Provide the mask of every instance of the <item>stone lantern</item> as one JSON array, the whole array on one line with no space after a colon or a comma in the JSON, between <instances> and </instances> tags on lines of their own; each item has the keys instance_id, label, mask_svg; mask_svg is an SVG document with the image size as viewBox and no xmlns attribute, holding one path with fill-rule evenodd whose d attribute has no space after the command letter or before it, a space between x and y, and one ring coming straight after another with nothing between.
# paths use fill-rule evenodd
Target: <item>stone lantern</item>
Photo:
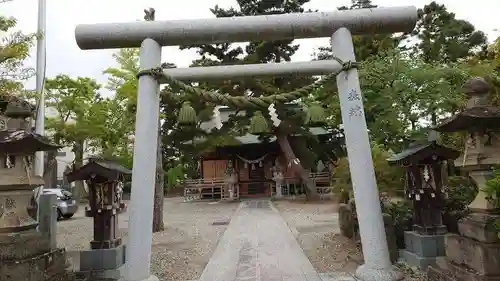
<instances>
[{"instance_id":1,"label":"stone lantern","mask_svg":"<svg viewBox=\"0 0 500 281\"><path fill-rule=\"evenodd\" d=\"M237 177L236 172L233 166L233 162L229 159L226 171L226 177L224 181L225 183L225 187L223 188L227 188L229 199L230 200L232 201L239 197L237 190Z\"/></svg>"},{"instance_id":2,"label":"stone lantern","mask_svg":"<svg viewBox=\"0 0 500 281\"><path fill-rule=\"evenodd\" d=\"M56 280L72 280L66 269L67 265L64 249L53 248L49 237L36 229L38 223L28 214L28 207L34 194L34 189L44 184L43 178L33 174L33 169L32 165L35 152L57 150L59 147L50 143L48 139L31 131L29 119L32 114L33 109L29 103L11 96L6 100L0 100L0 280L12 281L23 280L39 281Z\"/></svg>"},{"instance_id":3,"label":"stone lantern","mask_svg":"<svg viewBox=\"0 0 500 281\"><path fill-rule=\"evenodd\" d=\"M131 175L131 171L115 163L109 161L91 158L87 164L71 172L67 176L68 182L80 180L85 180L88 186L89 192L89 206L86 207L85 216L93 218L93 239L90 243L90 250L80 252L80 271L94 273L101 271L105 274L107 270L116 270L125 263L124 253L125 253L118 227L118 214L125 210L125 205L121 199L120 183L127 177Z\"/></svg>"},{"instance_id":4,"label":"stone lantern","mask_svg":"<svg viewBox=\"0 0 500 281\"><path fill-rule=\"evenodd\" d=\"M435 129L442 132L456 132L460 131L467 132L467 138L462 155L455 162L455 166L470 176L477 186L479 191L476 197L469 206L472 213L459 221L458 226L460 235L448 235L446 239L446 261L435 267L430 267L428 273L430 280L500 280L500 240L493 226L494 222L499 221L498 209L489 202L482 190L492 173L493 166L500 164L500 108L492 106L488 103L488 94L490 87L483 78L477 77L469 80L462 86L469 99L464 110L448 119Z\"/></svg>"},{"instance_id":5,"label":"stone lantern","mask_svg":"<svg viewBox=\"0 0 500 281\"><path fill-rule=\"evenodd\" d=\"M400 153L388 159L389 163L393 164L397 164L406 169L406 178L405 193L408 199L413 202L413 231L406 231L404 235L405 241L406 249L401 251L401 255L406 262L413 266L417 266L425 270L429 264L434 264L437 256L444 256L445 252L444 243L444 236L447 232L446 226L442 224L442 208L446 195L444 188L442 169L444 162L448 160L455 160L460 154L460 152L437 144L436 141L432 139L425 143L414 144Z\"/></svg>"},{"instance_id":6,"label":"stone lantern","mask_svg":"<svg viewBox=\"0 0 500 281\"><path fill-rule=\"evenodd\" d=\"M280 168L280 164L278 160L275 161L275 165L273 168L272 175L272 179L275 183L276 192L275 195L276 198L282 198L283 196L283 192L282 187L284 179L283 173L282 172Z\"/></svg>"}]
</instances>

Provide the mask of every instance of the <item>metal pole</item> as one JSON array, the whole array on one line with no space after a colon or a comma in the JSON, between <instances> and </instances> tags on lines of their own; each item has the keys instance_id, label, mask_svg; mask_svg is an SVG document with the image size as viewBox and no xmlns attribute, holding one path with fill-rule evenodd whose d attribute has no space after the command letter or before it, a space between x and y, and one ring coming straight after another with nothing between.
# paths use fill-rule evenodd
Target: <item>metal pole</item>
<instances>
[{"instance_id":1,"label":"metal pole","mask_svg":"<svg viewBox=\"0 0 500 281\"><path fill-rule=\"evenodd\" d=\"M390 260L385 231L372 159L371 149L364 111L358 73L356 68L337 75L337 83L340 101L342 119L344 126L350 173L355 197L357 215L359 223L363 254L365 264L360 266L356 272L356 276L364 281L390 281L399 280L399 274L394 269ZM351 34L347 28L339 28L331 38L331 46L335 56L345 61L355 61L354 49Z\"/></svg>"},{"instance_id":2,"label":"metal pole","mask_svg":"<svg viewBox=\"0 0 500 281\"><path fill-rule=\"evenodd\" d=\"M244 77L273 76L288 75L328 75L341 69L341 65L337 61L331 60L322 60L320 61L298 62L258 64L238 65L216 66L165 69L164 73L178 80L195 82L205 80L226 80ZM160 80L161 83L168 82L164 80Z\"/></svg>"},{"instance_id":3,"label":"metal pole","mask_svg":"<svg viewBox=\"0 0 500 281\"><path fill-rule=\"evenodd\" d=\"M44 88L46 64L46 43L45 39L46 33L46 0L39 0L38 5L38 29L37 50L36 73L36 91L38 96L38 100L35 125L35 131L37 134L44 135L45 131L45 103ZM34 174L43 177L44 171L44 151L40 151L35 153L34 166ZM36 193L37 199L42 192L43 187L39 187ZM38 209L37 214L37 218L41 217Z\"/></svg>"},{"instance_id":4,"label":"metal pole","mask_svg":"<svg viewBox=\"0 0 500 281\"><path fill-rule=\"evenodd\" d=\"M151 76L140 76L138 83L138 93L133 161L133 172L132 177L131 200L129 208L128 239L126 250L127 251L126 272L125 280L132 281L148 280L159 280L150 274L151 251L155 177L156 173L156 159L158 135L159 105L160 100L159 93L159 82ZM140 69L147 69L161 66L161 46L155 41L151 39L145 39L141 46L140 53Z\"/></svg>"},{"instance_id":5,"label":"metal pole","mask_svg":"<svg viewBox=\"0 0 500 281\"><path fill-rule=\"evenodd\" d=\"M391 7L371 9L362 9L328 12L300 13L222 18L181 20L94 24L78 25L75 30L75 36L78 46L82 49L101 49L139 47L142 41L147 38L153 39L163 46L172 46L179 45L258 41L309 38L330 37L333 32L341 27L346 27L354 34L368 34L406 32L412 31L417 20L417 9L412 6L407 7Z\"/></svg>"}]
</instances>

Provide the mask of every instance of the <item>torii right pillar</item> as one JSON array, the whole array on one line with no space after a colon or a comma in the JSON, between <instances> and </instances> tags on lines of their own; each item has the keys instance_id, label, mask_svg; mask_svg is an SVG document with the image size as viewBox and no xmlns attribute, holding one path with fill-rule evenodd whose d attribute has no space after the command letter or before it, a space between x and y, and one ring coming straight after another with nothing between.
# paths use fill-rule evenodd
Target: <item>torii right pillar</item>
<instances>
[{"instance_id":1,"label":"torii right pillar","mask_svg":"<svg viewBox=\"0 0 500 281\"><path fill-rule=\"evenodd\" d=\"M350 171L356 204L356 210L359 224L364 262L356 271L356 277L364 281L394 281L403 279L402 274L396 270L391 263L383 220L372 158L371 149L363 105L358 72L356 68L340 73L337 77L337 84L339 96ZM354 48L351 33L347 28L340 28L331 36L331 46L335 56L344 61L355 62Z\"/></svg>"}]
</instances>

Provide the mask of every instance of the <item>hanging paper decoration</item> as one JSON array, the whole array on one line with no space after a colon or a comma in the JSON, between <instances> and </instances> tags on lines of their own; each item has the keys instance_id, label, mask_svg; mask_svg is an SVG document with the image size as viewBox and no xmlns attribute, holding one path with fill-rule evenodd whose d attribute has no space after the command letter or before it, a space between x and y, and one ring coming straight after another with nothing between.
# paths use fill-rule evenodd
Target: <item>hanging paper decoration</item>
<instances>
[{"instance_id":1,"label":"hanging paper decoration","mask_svg":"<svg viewBox=\"0 0 500 281\"><path fill-rule=\"evenodd\" d=\"M259 161L259 167L263 167L263 162L261 161Z\"/></svg>"},{"instance_id":2,"label":"hanging paper decoration","mask_svg":"<svg viewBox=\"0 0 500 281\"><path fill-rule=\"evenodd\" d=\"M261 168L262 166L260 163L266 158L268 154L266 154L261 157L254 160L252 160L246 159L238 155L236 155L238 158L244 162L244 167L247 168L250 164L253 171L255 168L255 164L258 164Z\"/></svg>"},{"instance_id":3,"label":"hanging paper decoration","mask_svg":"<svg viewBox=\"0 0 500 281\"><path fill-rule=\"evenodd\" d=\"M220 110L221 106L216 106L213 111L213 121L215 125L215 126L219 131L223 126L223 125L220 114Z\"/></svg>"},{"instance_id":4,"label":"hanging paper decoration","mask_svg":"<svg viewBox=\"0 0 500 281\"><path fill-rule=\"evenodd\" d=\"M424 166L423 176L425 181L427 182L429 181L430 177L429 171L427 166Z\"/></svg>"},{"instance_id":5,"label":"hanging paper decoration","mask_svg":"<svg viewBox=\"0 0 500 281\"><path fill-rule=\"evenodd\" d=\"M280 125L281 121L278 117L274 103L270 105L269 104L268 110L270 117L271 121L272 121L274 126L277 127Z\"/></svg>"}]
</instances>

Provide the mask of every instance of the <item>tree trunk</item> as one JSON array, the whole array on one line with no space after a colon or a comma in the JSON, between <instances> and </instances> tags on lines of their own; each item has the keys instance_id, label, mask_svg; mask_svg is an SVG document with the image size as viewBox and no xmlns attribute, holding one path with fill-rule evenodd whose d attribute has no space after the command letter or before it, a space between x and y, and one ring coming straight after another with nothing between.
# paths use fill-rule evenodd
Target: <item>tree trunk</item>
<instances>
[{"instance_id":1,"label":"tree trunk","mask_svg":"<svg viewBox=\"0 0 500 281\"><path fill-rule=\"evenodd\" d=\"M154 196L153 220L152 229L153 233L155 232L159 232L164 230L163 214L164 192L164 174L162 162L163 159L162 154L162 148L161 127L161 123L159 127L158 138L157 152L156 165L156 176Z\"/></svg>"},{"instance_id":2,"label":"tree trunk","mask_svg":"<svg viewBox=\"0 0 500 281\"><path fill-rule=\"evenodd\" d=\"M77 141L73 146L73 151L75 155L74 163L73 168L74 170L78 169L83 166L84 143L83 141L82 141ZM81 202L81 199L86 196L87 193L84 187L84 185L83 181L75 181L75 187L73 192L74 196L75 199L77 203Z\"/></svg>"},{"instance_id":3,"label":"tree trunk","mask_svg":"<svg viewBox=\"0 0 500 281\"><path fill-rule=\"evenodd\" d=\"M294 152L288 139L287 135L281 134L277 134L277 139L281 149L288 163L291 163L291 167L295 174L298 175L306 186L306 196L307 200L313 200L318 199L318 195L315 184L309 177L309 172L304 168L300 162L296 163L297 162L292 161L297 158Z\"/></svg>"}]
</instances>

